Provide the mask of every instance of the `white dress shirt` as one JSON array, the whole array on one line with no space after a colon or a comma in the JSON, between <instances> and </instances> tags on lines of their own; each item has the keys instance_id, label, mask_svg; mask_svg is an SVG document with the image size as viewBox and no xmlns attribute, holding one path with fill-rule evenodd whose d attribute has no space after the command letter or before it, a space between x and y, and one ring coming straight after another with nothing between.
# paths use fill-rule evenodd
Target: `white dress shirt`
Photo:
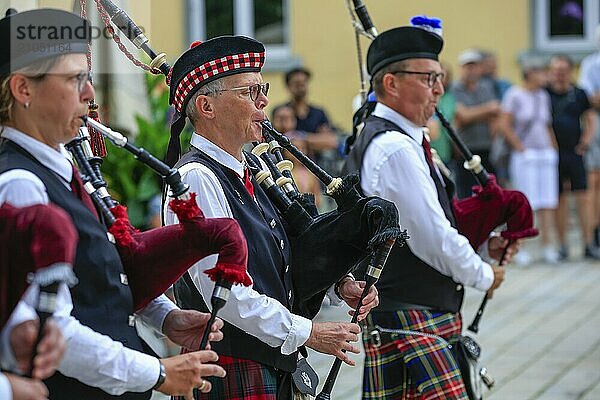
<instances>
[{"instance_id":1,"label":"white dress shirt","mask_svg":"<svg viewBox=\"0 0 600 400\"><path fill-rule=\"evenodd\" d=\"M219 317L273 347L281 346L281 353L285 355L291 354L308 340L312 327L311 321L303 317L293 314L278 301L254 290L252 286L233 285L230 298L219 312ZM183 181L190 185L190 192L197 192L197 203L207 218L222 217L234 218L220 182L212 171L200 163L187 163L179 169ZM242 180L244 173L244 164L202 136L193 133L191 141L192 146L202 151L217 162L234 171ZM204 272L216 265L218 255L211 255L194 264L188 271L193 281L209 307L214 284ZM165 224L174 224L178 222L177 217L165 203L164 208Z\"/></svg>"},{"instance_id":2,"label":"white dress shirt","mask_svg":"<svg viewBox=\"0 0 600 400\"><path fill-rule=\"evenodd\" d=\"M12 400L12 389L7 377L4 374L0 373L0 397L1 399Z\"/></svg>"},{"instance_id":3,"label":"white dress shirt","mask_svg":"<svg viewBox=\"0 0 600 400\"><path fill-rule=\"evenodd\" d=\"M73 377L88 385L98 387L112 395L119 395L127 391L138 392L146 391L153 387L159 376L159 361L154 357L126 348L122 344L83 325L71 315L72 305L69 289L64 285L59 288L59 303L54 318L67 342L67 349L58 371L66 376ZM17 207L50 203L44 184L35 174L22 169L16 169L0 174L0 204L8 202ZM72 176L72 165L63 147L60 152L10 127L1 127L2 131L1 136L14 142L26 150L61 179L69 190ZM38 287L30 286L18 304L1 333L2 357L2 365L5 369L17 371L16 363L9 342L10 333L13 327L24 321L37 318L34 308ZM164 319L169 312L177 308L164 294L155 300L138 313L155 328L161 332Z\"/></svg>"},{"instance_id":4,"label":"white dress shirt","mask_svg":"<svg viewBox=\"0 0 600 400\"><path fill-rule=\"evenodd\" d=\"M493 280L493 270L471 247L467 239L451 226L438 200L437 191L428 166L421 143L423 139L423 128L415 125L404 117L385 105L378 103L372 115L389 120L405 130L409 136L397 131L389 131L375 137L369 145L365 153L361 170L361 187L366 195L376 195L393 202L398 209L400 223L410 236L407 245L417 257L443 274L450 277L455 281L485 291L491 287Z\"/></svg>"}]
</instances>

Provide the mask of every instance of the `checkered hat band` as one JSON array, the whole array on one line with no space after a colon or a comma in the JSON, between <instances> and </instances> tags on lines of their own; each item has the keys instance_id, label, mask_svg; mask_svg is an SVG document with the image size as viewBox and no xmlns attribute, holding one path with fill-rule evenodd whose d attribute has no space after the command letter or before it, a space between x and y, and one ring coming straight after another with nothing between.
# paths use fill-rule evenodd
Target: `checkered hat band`
<instances>
[{"instance_id":1,"label":"checkered hat band","mask_svg":"<svg viewBox=\"0 0 600 400\"><path fill-rule=\"evenodd\" d=\"M207 79L231 70L247 68L262 68L265 58L265 52L253 52L234 55L231 55L207 62L190 71L179 83L175 92L173 104L178 112L181 113L183 103L189 93L198 85Z\"/></svg>"}]
</instances>

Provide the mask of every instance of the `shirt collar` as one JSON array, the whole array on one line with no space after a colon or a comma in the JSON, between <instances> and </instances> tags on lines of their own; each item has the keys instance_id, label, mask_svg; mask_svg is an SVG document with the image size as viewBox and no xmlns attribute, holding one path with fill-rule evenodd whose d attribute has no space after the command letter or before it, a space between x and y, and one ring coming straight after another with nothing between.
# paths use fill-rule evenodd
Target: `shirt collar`
<instances>
[{"instance_id":1,"label":"shirt collar","mask_svg":"<svg viewBox=\"0 0 600 400\"><path fill-rule=\"evenodd\" d=\"M73 165L70 160L67 152L61 143L59 151L35 139L30 136L11 127L5 126L1 126L2 132L0 136L15 143L24 149L45 166L67 182L71 182L73 171Z\"/></svg>"},{"instance_id":2,"label":"shirt collar","mask_svg":"<svg viewBox=\"0 0 600 400\"><path fill-rule=\"evenodd\" d=\"M245 162L241 162L218 146L206 138L194 132L191 139L191 145L199 150L200 150L216 161L220 164L234 171L241 178L244 176Z\"/></svg>"},{"instance_id":3,"label":"shirt collar","mask_svg":"<svg viewBox=\"0 0 600 400\"><path fill-rule=\"evenodd\" d=\"M421 145L423 138L423 127L415 124L391 108L383 104L378 102L372 114L376 116L390 121L397 125L401 128L414 140L420 145Z\"/></svg>"}]
</instances>

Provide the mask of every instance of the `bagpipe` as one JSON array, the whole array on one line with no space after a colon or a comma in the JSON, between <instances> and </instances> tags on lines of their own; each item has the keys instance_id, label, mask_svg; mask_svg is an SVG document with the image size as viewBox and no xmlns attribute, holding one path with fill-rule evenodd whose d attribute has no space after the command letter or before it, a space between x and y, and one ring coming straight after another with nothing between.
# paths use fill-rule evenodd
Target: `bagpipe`
<instances>
[{"instance_id":1,"label":"bagpipe","mask_svg":"<svg viewBox=\"0 0 600 400\"><path fill-rule=\"evenodd\" d=\"M296 297L292 311L312 319L317 313L328 289L332 283L337 282L364 262L368 263L365 275L365 284L351 322L356 323L365 296L378 279L394 244L402 246L409 237L398 225L398 212L393 203L377 197L364 197L357 191L358 175L351 175L340 178L331 176L297 148L286 136L274 129L269 121L262 121L264 143L256 144L251 152L263 162L256 162L247 154L246 159L256 180L270 197L283 217L292 247L292 275ZM299 192L291 174L293 163L283 157L282 148L288 151L325 185L327 195L333 198L337 206L335 210L318 215L312 195ZM336 379L343 361L336 358L327 377L323 390L316 399L328 398Z\"/></svg>"},{"instance_id":2,"label":"bagpipe","mask_svg":"<svg viewBox=\"0 0 600 400\"><path fill-rule=\"evenodd\" d=\"M358 177L354 175L339 178L331 176L297 148L286 136L274 129L269 121L262 121L264 143L255 144L252 152L258 163L247 153L245 158L256 180L270 197L286 223L286 230L292 246L292 275L296 298L291 311L312 319L317 313L329 287L354 270L361 261L368 262L367 286L363 292L363 297L375 282L394 242L402 246L409 237L398 225L398 215L396 207L390 202L376 197L363 197L357 190ZM337 206L336 210L319 214L314 203L314 196L299 192L291 174L293 163L283 158L283 149L287 150L325 185L327 195L333 198Z\"/></svg>"},{"instance_id":3,"label":"bagpipe","mask_svg":"<svg viewBox=\"0 0 600 400\"><path fill-rule=\"evenodd\" d=\"M200 350L206 346L211 326L219 310L227 300L231 286L235 284L251 285L251 279L246 271L248 251L246 242L238 223L230 218L206 218L196 203L196 193L189 193L189 187L182 182L179 172L143 149L136 146L125 136L105 126L98 121L97 105L91 101L88 116L82 118L85 124L80 130L78 136L64 146L70 151L78 165L86 191L100 212L109 232L113 237L128 276L136 310L141 309L153 299L163 293L195 263L208 255L219 253L215 267L204 272L216 283L212 298L213 309L200 345ZM169 187L169 206L179 219L179 224L157 228L141 233L130 224L126 208L111 198L99 168L105 151L103 136L115 145L131 153L134 157L157 173ZM97 8L113 39L132 62L150 72L167 75L170 70L164 54L156 54L151 48L141 29L132 21L126 13L108 0L94 0ZM150 67L141 63L125 48L111 25L111 21L139 48L145 51L153 60ZM85 17L85 0L81 0L82 17ZM88 51L88 65L91 75L91 53Z\"/></svg>"},{"instance_id":4,"label":"bagpipe","mask_svg":"<svg viewBox=\"0 0 600 400\"><path fill-rule=\"evenodd\" d=\"M436 107L435 112L441 124L465 160L463 167L473 173L480 185L473 188L474 195L465 199L452 199L452 206L456 218L458 231L467 238L476 251L498 227L507 226L499 235L509 241L498 265L503 265L509 245L520 239L536 236L539 232L533 226L533 212L525 195L520 192L501 188L496 182L495 177L487 172L481 163L481 158L471 152L443 114ZM360 133L361 125L375 108L376 100L373 96L367 96L366 87L362 65L360 42L358 38L361 34L371 39L377 35L376 31L365 7L360 0L352 1L360 22L358 22L351 9L350 0L346 0L355 30L357 51L359 55L359 68L361 80L361 92L363 103L353 116L353 134L347 141L347 152ZM469 396L474 399L481 397L481 382L491 388L495 381L487 375L487 369L479 367L477 363L480 353L480 347L471 337L463 336L457 345L458 351L464 354L458 358ZM414 26L425 25L424 28L440 28L441 21L429 19L425 17L415 17L410 21ZM488 298L486 294L479 308L472 324L467 328L477 334L479 322L486 306ZM438 159L440 170L446 169L442 162ZM325 399L329 397L318 397Z\"/></svg>"}]
</instances>

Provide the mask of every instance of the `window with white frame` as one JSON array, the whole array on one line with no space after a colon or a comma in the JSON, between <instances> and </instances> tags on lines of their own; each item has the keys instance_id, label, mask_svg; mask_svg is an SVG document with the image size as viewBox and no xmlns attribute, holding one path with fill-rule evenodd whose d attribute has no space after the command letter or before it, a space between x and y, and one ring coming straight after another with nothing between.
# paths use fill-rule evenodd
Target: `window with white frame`
<instances>
[{"instance_id":1,"label":"window with white frame","mask_svg":"<svg viewBox=\"0 0 600 400\"><path fill-rule=\"evenodd\" d=\"M534 45L536 50L544 52L561 52L568 53L588 51L597 48L595 34L596 27L600 24L600 0L534 0L533 14L534 12Z\"/></svg>"},{"instance_id":2,"label":"window with white frame","mask_svg":"<svg viewBox=\"0 0 600 400\"><path fill-rule=\"evenodd\" d=\"M289 37L287 7L287 0L188 0L188 30L190 39L199 38L203 40L226 34L244 35L252 37L264 43L267 48L268 60L289 58Z\"/></svg>"}]
</instances>

